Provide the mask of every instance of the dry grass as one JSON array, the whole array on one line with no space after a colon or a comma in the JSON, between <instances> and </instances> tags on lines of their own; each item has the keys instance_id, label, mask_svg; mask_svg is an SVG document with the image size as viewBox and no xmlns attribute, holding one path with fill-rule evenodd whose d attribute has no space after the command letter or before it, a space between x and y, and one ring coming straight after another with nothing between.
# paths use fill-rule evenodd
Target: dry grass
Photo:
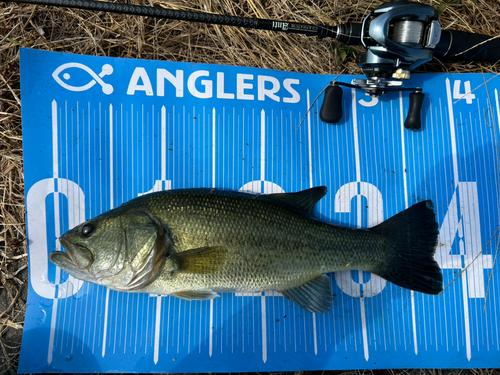
<instances>
[{"instance_id":1,"label":"dry grass","mask_svg":"<svg viewBox=\"0 0 500 375\"><path fill-rule=\"evenodd\" d=\"M0 372L16 373L24 313L26 304L27 260L25 233L24 199L19 62L19 46L39 49L91 55L238 65L320 74L361 73L355 62L354 54L360 47L347 50L331 40L320 40L303 36L183 22L49 7L8 3L0 3ZM383 2L376 0L311 0L307 1L289 0L129 0L135 4L186 10L201 10L216 13L284 20L308 23L334 25L351 21L358 22L373 9ZM496 0L421 0L442 10L441 23L446 28L500 36L500 2ZM436 60L422 67L420 71L477 72L499 72L499 66L494 64L442 62ZM463 375L467 374L500 375L498 371L469 370L465 371L415 370L383 372L390 375L445 374ZM349 373L360 375L375 373L358 371Z\"/></svg>"}]
</instances>

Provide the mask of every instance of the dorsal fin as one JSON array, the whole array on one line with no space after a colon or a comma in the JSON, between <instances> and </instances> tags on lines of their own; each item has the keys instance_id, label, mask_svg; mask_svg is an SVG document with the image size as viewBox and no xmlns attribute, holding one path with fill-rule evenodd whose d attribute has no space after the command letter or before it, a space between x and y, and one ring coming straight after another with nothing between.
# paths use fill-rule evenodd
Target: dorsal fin
<instances>
[{"instance_id":1,"label":"dorsal fin","mask_svg":"<svg viewBox=\"0 0 500 375\"><path fill-rule=\"evenodd\" d=\"M327 191L327 186L320 186L293 193L288 193L270 194L269 196L281 199L291 203L302 208L312 214L317 203L320 200L326 195Z\"/></svg>"}]
</instances>

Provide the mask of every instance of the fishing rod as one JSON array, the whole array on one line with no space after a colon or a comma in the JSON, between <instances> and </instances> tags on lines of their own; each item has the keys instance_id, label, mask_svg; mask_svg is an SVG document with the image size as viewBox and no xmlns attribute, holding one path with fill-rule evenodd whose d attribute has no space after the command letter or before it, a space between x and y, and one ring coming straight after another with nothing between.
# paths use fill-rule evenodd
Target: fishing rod
<instances>
[{"instance_id":1,"label":"fishing rod","mask_svg":"<svg viewBox=\"0 0 500 375\"><path fill-rule=\"evenodd\" d=\"M299 23L286 21L224 15L193 11L186 11L89 0L0 0L6 2L27 3L151 17L281 32L301 34L323 38L327 37L335 39L344 45L361 45L367 50L357 55L357 62L367 79L354 79L351 83L332 81L326 89L320 113L321 121L333 124L338 123L342 117L342 86L362 90L374 98L390 92L397 91L411 91L409 98L409 108L404 127L415 131L421 128L421 110L425 96L422 88L405 88L402 81L409 79L411 71L432 59L434 55L468 61L478 61L495 62L500 60L500 38L454 30L442 30L438 18L439 12L431 6L405 0L392 0L380 6L368 14L361 23L347 23L334 26Z\"/></svg>"}]
</instances>

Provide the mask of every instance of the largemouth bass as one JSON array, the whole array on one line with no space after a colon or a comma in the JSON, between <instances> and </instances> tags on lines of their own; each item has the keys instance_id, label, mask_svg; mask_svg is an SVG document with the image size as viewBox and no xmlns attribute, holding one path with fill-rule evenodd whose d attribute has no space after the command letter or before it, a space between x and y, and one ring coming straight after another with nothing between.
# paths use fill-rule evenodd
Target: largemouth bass
<instances>
[{"instance_id":1,"label":"largemouth bass","mask_svg":"<svg viewBox=\"0 0 500 375\"><path fill-rule=\"evenodd\" d=\"M163 294L190 300L215 298L221 292L257 292L275 290L308 311L322 314L332 308L332 294L329 277L325 273L355 269L371 272L401 287L429 294L438 294L442 289L442 272L433 257L437 243L438 227L431 201L420 202L371 229L355 229L334 225L317 219L313 213L315 205L326 193L326 187L317 187L295 193L260 195L211 189L191 189L156 192L136 198L95 218L81 224L62 235L60 241L67 252L51 252L50 260L75 278L102 285L114 290Z\"/></svg>"}]
</instances>

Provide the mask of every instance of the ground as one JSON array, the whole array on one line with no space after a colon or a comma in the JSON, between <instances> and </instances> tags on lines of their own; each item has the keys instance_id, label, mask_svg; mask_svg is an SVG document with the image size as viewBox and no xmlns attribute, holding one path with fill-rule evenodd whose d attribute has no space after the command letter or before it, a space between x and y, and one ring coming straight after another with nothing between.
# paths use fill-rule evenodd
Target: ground
<instances>
[{"instance_id":1,"label":"ground","mask_svg":"<svg viewBox=\"0 0 500 375\"><path fill-rule=\"evenodd\" d=\"M297 35L158 19L6 2L0 3L0 350L0 373L16 373L27 297L27 254L25 229L19 62L19 47L102 56L240 65L300 72L324 74L362 74L354 59L362 47L346 47L330 39L320 39ZM182 10L199 10L215 13L326 25L334 25L350 22L359 22L372 10L381 5L382 1L346 0L311 0L307 1L285 0L125 0L120 2ZM500 35L500 3L496 0L421 0L439 10L443 28L496 36ZM418 70L438 72L499 72L499 64L455 61L442 61L435 59ZM469 374L500 375L498 370L393 370L389 371L358 371L351 374L432 375L464 375Z\"/></svg>"}]
</instances>

